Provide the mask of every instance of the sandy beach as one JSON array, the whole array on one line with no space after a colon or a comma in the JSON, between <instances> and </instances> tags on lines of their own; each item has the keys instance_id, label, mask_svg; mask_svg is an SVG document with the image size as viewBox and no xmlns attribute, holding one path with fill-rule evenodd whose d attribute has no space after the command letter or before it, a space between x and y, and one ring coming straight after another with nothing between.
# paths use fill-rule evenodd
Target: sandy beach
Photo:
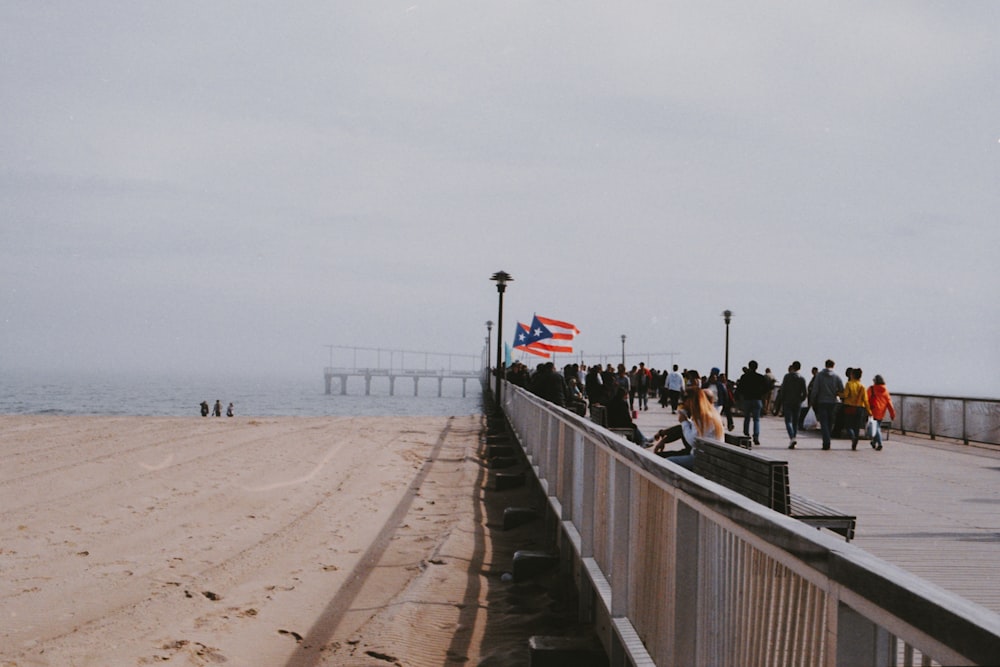
<instances>
[{"instance_id":1,"label":"sandy beach","mask_svg":"<svg viewBox=\"0 0 1000 667\"><path fill-rule=\"evenodd\" d=\"M483 417L313 418L191 418L0 416L0 610L0 665L357 665L509 664L538 620L525 613L523 596L545 594L530 588L500 589L502 569L510 567L510 549L530 547L537 535L525 532L497 549L495 509L484 505L487 471L479 455ZM497 498L499 508L512 499Z\"/></svg>"}]
</instances>

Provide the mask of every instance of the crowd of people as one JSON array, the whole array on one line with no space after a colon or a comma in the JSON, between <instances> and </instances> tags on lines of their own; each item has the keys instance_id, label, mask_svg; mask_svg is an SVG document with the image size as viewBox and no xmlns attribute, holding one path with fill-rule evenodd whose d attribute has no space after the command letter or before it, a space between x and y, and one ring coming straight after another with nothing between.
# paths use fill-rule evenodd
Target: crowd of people
<instances>
[{"instance_id":1,"label":"crowd of people","mask_svg":"<svg viewBox=\"0 0 1000 667\"><path fill-rule=\"evenodd\" d=\"M847 368L845 382L834 370L835 362L827 360L822 371L814 366L809 381L802 375L800 362L793 361L780 382L768 368L761 374L757 361L750 360L736 381L732 381L718 368L712 368L707 376L690 369L680 370L676 363L669 372L646 367L643 361L628 370L625 364L605 365L567 364L560 372L552 362L541 363L533 371L517 360L506 371L506 379L555 404L586 416L588 407L597 406L604 408L608 428L633 429L633 441L683 463L690 454L695 435L724 439L723 418L728 432L735 429L735 416L743 415L743 435L760 445L760 420L763 414L783 415L791 450L797 446L799 432L814 420L820 430L823 450L831 449L831 438L845 430L855 451L861 438L869 439L873 449L881 451L883 444L880 426L886 414L895 419L895 407L881 375L875 375L872 384L866 388L862 382L863 372L861 368ZM632 417L648 409L651 398L678 416L679 425L659 431L652 440L644 437ZM665 444L682 441L683 449L664 453Z\"/></svg>"}]
</instances>

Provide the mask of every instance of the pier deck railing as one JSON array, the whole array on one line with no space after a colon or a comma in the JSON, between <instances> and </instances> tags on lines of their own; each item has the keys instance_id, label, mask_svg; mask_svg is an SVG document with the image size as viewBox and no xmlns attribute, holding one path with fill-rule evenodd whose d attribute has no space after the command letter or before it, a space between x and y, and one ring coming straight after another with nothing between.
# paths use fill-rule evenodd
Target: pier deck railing
<instances>
[{"instance_id":1,"label":"pier deck railing","mask_svg":"<svg viewBox=\"0 0 1000 667\"><path fill-rule=\"evenodd\" d=\"M898 413L892 427L903 433L915 433L928 435L933 439L940 437L959 440L967 444L973 442L1000 445L1000 400L990 399L893 393L893 402Z\"/></svg>"},{"instance_id":2,"label":"pier deck railing","mask_svg":"<svg viewBox=\"0 0 1000 667\"><path fill-rule=\"evenodd\" d=\"M524 450L557 522L560 552L574 576L580 595L582 614L593 623L613 665L801 665L846 666L995 664L1000 652L1000 616L930 584L835 537L822 533L665 461L574 414L543 401L516 386L503 383L502 403L510 425Z\"/></svg>"}]
</instances>

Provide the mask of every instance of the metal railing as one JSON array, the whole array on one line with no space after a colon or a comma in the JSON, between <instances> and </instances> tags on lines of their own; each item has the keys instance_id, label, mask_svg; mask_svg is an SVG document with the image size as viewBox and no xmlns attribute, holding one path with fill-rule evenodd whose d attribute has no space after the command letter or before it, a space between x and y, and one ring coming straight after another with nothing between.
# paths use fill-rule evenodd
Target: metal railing
<instances>
[{"instance_id":1,"label":"metal railing","mask_svg":"<svg viewBox=\"0 0 1000 667\"><path fill-rule=\"evenodd\" d=\"M893 394L893 402L898 413L892 427L903 433L916 433L929 435L932 439L941 437L959 440L967 444L971 442L1000 445L1000 400L911 394Z\"/></svg>"},{"instance_id":2,"label":"metal railing","mask_svg":"<svg viewBox=\"0 0 1000 667\"><path fill-rule=\"evenodd\" d=\"M645 451L570 412L546 402L506 382L501 402L510 424L528 458L560 526L558 543L580 589L581 611L594 625L614 665L791 665L856 666L993 664L1000 655L1000 615L938 588L847 543L766 508Z\"/></svg>"}]
</instances>

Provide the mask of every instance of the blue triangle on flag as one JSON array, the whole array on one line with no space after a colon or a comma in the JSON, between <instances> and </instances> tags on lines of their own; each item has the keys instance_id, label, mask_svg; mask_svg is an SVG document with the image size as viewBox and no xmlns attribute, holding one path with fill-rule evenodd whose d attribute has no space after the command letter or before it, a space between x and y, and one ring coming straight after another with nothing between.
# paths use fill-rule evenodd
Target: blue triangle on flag
<instances>
[{"instance_id":1,"label":"blue triangle on flag","mask_svg":"<svg viewBox=\"0 0 1000 667\"><path fill-rule=\"evenodd\" d=\"M550 329L540 322L536 314L533 318L529 333L530 339L529 343L537 342L552 338L553 334Z\"/></svg>"}]
</instances>

